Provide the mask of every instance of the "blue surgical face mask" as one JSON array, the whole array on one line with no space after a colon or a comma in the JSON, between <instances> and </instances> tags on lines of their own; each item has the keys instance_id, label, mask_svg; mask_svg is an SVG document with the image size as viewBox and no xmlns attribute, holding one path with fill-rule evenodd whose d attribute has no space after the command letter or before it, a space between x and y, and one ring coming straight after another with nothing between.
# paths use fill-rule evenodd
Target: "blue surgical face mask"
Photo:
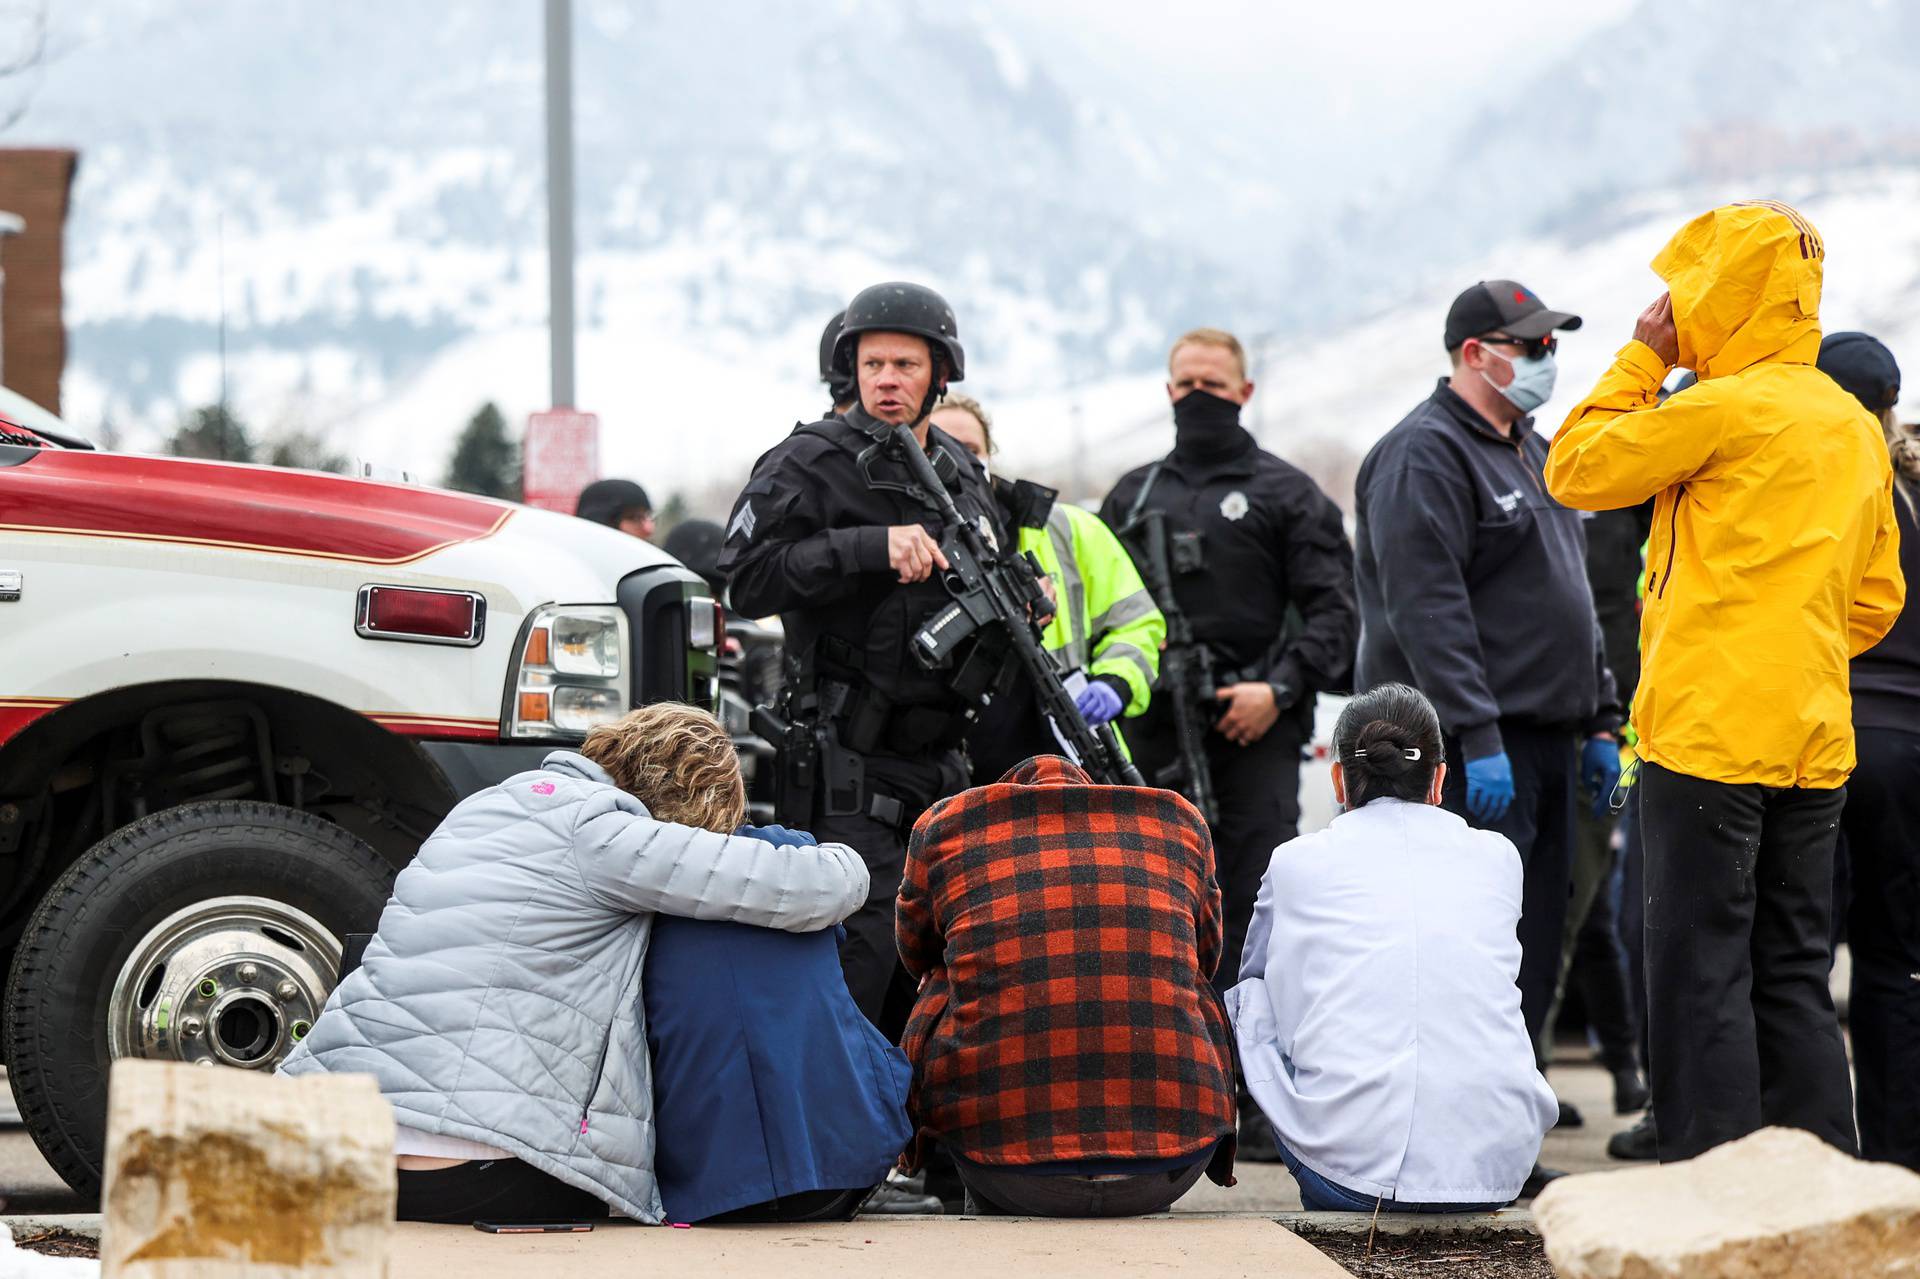
<instances>
[{"instance_id":1,"label":"blue surgical face mask","mask_svg":"<svg viewBox=\"0 0 1920 1279\"><path fill-rule=\"evenodd\" d=\"M1504 387L1499 386L1482 371L1481 376L1505 398L1524 414L1532 413L1550 398L1556 382L1557 366L1553 354L1549 352L1538 357L1511 359L1490 348L1483 348L1509 364L1514 373L1511 381Z\"/></svg>"}]
</instances>

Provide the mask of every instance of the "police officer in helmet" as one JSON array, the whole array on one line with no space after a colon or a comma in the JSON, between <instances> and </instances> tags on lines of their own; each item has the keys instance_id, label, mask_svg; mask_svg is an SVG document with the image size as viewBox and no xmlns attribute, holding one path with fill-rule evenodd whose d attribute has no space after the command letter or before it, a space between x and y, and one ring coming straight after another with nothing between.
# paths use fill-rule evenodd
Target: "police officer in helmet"
<instances>
[{"instance_id":1,"label":"police officer in helmet","mask_svg":"<svg viewBox=\"0 0 1920 1279\"><path fill-rule=\"evenodd\" d=\"M872 872L869 902L848 923L841 961L854 1000L883 1030L882 1014L898 968L893 920L908 831L931 802L964 789L968 780L963 751L972 699L953 687L952 671L922 669L908 647L916 631L950 601L936 570L949 567L940 549L938 515L917 493L910 470L894 452L893 428L904 423L935 462L963 517L1009 546L983 467L927 418L943 390L964 375L964 356L952 310L940 295L920 285L896 282L871 286L852 299L832 348L831 373L850 381L855 401L844 414L801 426L759 459L731 515L720 563L733 607L750 618L780 613L787 637L787 680L777 714L782 738L780 820L858 849Z\"/></svg>"},{"instance_id":2,"label":"police officer in helmet","mask_svg":"<svg viewBox=\"0 0 1920 1279\"><path fill-rule=\"evenodd\" d=\"M835 367L835 355L846 314L843 309L829 320L822 333L819 346L819 372L821 381L828 389L832 402L826 416L843 416L854 404L859 396L851 371L842 372Z\"/></svg>"}]
</instances>

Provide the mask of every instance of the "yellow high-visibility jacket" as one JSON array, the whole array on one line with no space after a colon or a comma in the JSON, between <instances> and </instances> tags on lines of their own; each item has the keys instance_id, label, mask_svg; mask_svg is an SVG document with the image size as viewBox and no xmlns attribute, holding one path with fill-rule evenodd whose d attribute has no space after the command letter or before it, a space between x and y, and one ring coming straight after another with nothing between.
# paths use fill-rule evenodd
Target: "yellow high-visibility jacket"
<instances>
[{"instance_id":1,"label":"yellow high-visibility jacket","mask_svg":"<svg viewBox=\"0 0 1920 1279\"><path fill-rule=\"evenodd\" d=\"M1641 629L1643 673L1633 709L1639 756L1677 772L1716 782L1830 789L1843 785L1855 763L1847 662L1886 634L1904 603L1889 458L1879 426L1855 398L1814 367L1821 339L1818 312L1825 250L1815 229L1795 210L1769 202L1728 205L1702 215L1680 230L1651 264L1670 289L1681 364L1698 372L1698 384L1659 403L1655 395L1670 370L1648 345L1631 341L1553 440L1546 470L1548 489L1564 505L1596 510L1628 506L1657 494Z\"/></svg>"},{"instance_id":2,"label":"yellow high-visibility jacket","mask_svg":"<svg viewBox=\"0 0 1920 1279\"><path fill-rule=\"evenodd\" d=\"M1044 529L1022 528L1018 539L1021 552L1031 552L1054 584L1057 610L1042 636L1043 646L1058 655L1066 669L1083 668L1089 676L1110 675L1123 680L1131 693L1123 714L1134 717L1146 710L1166 633L1165 620L1142 581L1134 563L1113 532L1097 515L1062 500L1054 504Z\"/></svg>"}]
</instances>

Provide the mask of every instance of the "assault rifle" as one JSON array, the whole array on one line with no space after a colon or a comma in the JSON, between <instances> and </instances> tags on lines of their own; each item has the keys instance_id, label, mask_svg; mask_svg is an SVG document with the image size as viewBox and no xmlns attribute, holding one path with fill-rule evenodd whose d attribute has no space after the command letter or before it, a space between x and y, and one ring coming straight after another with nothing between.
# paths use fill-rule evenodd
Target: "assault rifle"
<instances>
[{"instance_id":1,"label":"assault rifle","mask_svg":"<svg viewBox=\"0 0 1920 1279\"><path fill-rule=\"evenodd\" d=\"M964 642L990 626L997 628L1033 689L1043 716L1096 784L1145 786L1141 773L1125 755L1110 725L1090 729L1079 713L1053 661L1040 642L1040 628L1053 613L1053 605L1040 586L1041 576L1031 557L1001 554L989 545L981 529L963 517L934 464L905 424L892 427L890 443L906 464L925 501L940 514L945 530L940 547L949 567L940 571L953 602L922 626L910 642L917 661L929 670L952 665ZM978 698L987 694L1000 663L980 660L1001 650L984 636L961 662L954 684L963 694Z\"/></svg>"},{"instance_id":2,"label":"assault rifle","mask_svg":"<svg viewBox=\"0 0 1920 1279\"><path fill-rule=\"evenodd\" d=\"M1211 652L1194 637L1191 624L1174 595L1173 582L1177 567L1197 572L1202 552L1197 542L1176 545L1167 528L1165 512L1136 503L1119 535L1134 549L1147 588L1166 620L1166 641L1162 651L1155 693L1169 697L1177 747L1175 759L1155 774L1153 784L1185 794L1212 827L1220 813L1206 753L1206 736L1212 730L1218 706Z\"/></svg>"}]
</instances>

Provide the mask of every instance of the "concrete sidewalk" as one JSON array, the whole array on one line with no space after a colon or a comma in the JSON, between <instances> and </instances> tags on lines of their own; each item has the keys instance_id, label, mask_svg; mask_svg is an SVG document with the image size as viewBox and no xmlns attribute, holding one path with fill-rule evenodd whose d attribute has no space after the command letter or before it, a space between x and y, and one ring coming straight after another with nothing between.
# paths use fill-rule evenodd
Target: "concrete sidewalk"
<instances>
[{"instance_id":1,"label":"concrete sidewalk","mask_svg":"<svg viewBox=\"0 0 1920 1279\"><path fill-rule=\"evenodd\" d=\"M665 1228L606 1223L587 1235L495 1236L465 1228L403 1224L396 1228L390 1268L395 1279L472 1279L480 1275L564 1279L606 1273L694 1274L721 1279L727 1276L842 1279L849 1275L907 1275L917 1279L1007 1279L1190 1274L1215 1279L1348 1279L1344 1269L1283 1226L1262 1217L1188 1215L1111 1221L941 1218L861 1219L847 1224Z\"/></svg>"}]
</instances>

